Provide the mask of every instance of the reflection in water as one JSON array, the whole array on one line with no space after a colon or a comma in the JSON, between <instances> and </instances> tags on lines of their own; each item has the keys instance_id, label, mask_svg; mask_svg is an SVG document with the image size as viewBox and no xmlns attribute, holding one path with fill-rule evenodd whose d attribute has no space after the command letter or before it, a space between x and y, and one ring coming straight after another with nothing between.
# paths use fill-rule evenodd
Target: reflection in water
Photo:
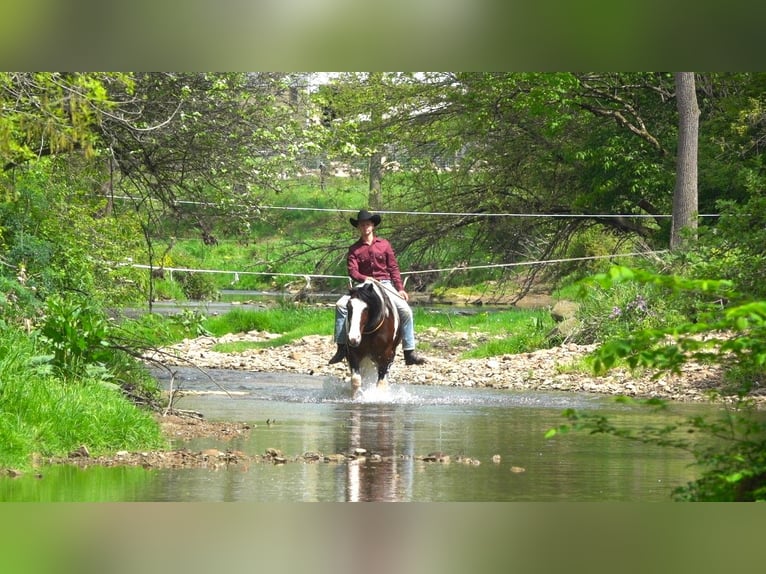
<instances>
[{"instance_id":1,"label":"reflection in water","mask_svg":"<svg viewBox=\"0 0 766 574\"><path fill-rule=\"evenodd\" d=\"M406 415L406 409L400 409L394 405L379 404L375 405L352 405L348 413L348 428L347 453L360 453L360 457L347 463L346 501L395 501L410 500L412 493L412 486L414 435L413 429L396 421ZM398 437L394 433L401 433Z\"/></svg>"}]
</instances>

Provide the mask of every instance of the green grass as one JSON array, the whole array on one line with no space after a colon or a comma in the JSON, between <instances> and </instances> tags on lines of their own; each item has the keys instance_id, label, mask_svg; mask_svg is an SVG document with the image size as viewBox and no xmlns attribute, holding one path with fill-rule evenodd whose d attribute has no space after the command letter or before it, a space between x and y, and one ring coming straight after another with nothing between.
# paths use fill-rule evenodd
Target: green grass
<instances>
[{"instance_id":1,"label":"green grass","mask_svg":"<svg viewBox=\"0 0 766 574\"><path fill-rule=\"evenodd\" d=\"M331 334L334 320L334 309L307 306L286 304L277 308L256 311L235 309L225 314L205 320L204 325L207 330L216 337L224 334L254 331L264 331L292 336L293 340L309 334Z\"/></svg>"},{"instance_id":2,"label":"green grass","mask_svg":"<svg viewBox=\"0 0 766 574\"><path fill-rule=\"evenodd\" d=\"M205 245L195 229L187 229L181 237L173 238L173 248L162 263L167 267L201 268L212 270L229 270L233 273L209 274L218 289L251 289L258 290L278 288L301 278L287 276L234 274L235 271L262 273L274 272L299 274L314 270L320 262L316 259L326 257L328 241L339 241L337 247L341 249L353 242L355 236L348 222L348 213L339 212L264 209L248 230L238 234L233 232L230 221L222 221L213 232L218 241L218 245ZM367 205L367 180L356 178L329 178L324 190L320 188L318 181L298 180L265 203L274 206L288 206L327 209L359 209ZM335 265L339 274L345 274L345 261L342 255L336 260L328 261L331 266ZM162 295L169 296L173 291L173 286L164 286ZM165 242L158 239L156 249L162 253ZM337 229L343 229L347 234L339 237ZM322 273L334 274L333 270L323 269ZM311 251L312 246L321 248Z\"/></svg>"},{"instance_id":3,"label":"green grass","mask_svg":"<svg viewBox=\"0 0 766 574\"><path fill-rule=\"evenodd\" d=\"M456 315L425 313L419 322L419 314L416 313L416 325L421 325L425 328L432 327L445 331L447 337L449 332L480 332L485 340L474 348L464 353L461 358L481 358L532 351L550 346L547 336L554 325L549 313L545 310L512 309L506 311L484 312L467 315Z\"/></svg>"},{"instance_id":4,"label":"green grass","mask_svg":"<svg viewBox=\"0 0 766 574\"><path fill-rule=\"evenodd\" d=\"M465 358L478 358L513 353L525 352L549 346L546 337L553 325L548 312L541 310L514 310L476 313L461 315L441 312L437 313L414 307L414 318L417 331L434 328L444 332L445 338L450 338L450 333L481 332L488 341L465 354ZM239 352L253 348L275 347L288 344L307 335L320 335L331 336L334 323L334 309L287 305L276 309L259 311L247 311L236 309L226 314L204 321L205 328L215 336L252 331L266 331L280 336L267 341L218 343L213 349L219 352Z\"/></svg>"},{"instance_id":5,"label":"green grass","mask_svg":"<svg viewBox=\"0 0 766 574\"><path fill-rule=\"evenodd\" d=\"M93 455L120 450L134 450L167 447L157 423L149 412L140 409L130 402L112 385L87 377L64 381L53 376L50 368L32 340L23 333L5 331L0 334L0 468L28 469L32 463L29 455L34 452L44 456L64 456L84 443Z\"/></svg>"}]
</instances>

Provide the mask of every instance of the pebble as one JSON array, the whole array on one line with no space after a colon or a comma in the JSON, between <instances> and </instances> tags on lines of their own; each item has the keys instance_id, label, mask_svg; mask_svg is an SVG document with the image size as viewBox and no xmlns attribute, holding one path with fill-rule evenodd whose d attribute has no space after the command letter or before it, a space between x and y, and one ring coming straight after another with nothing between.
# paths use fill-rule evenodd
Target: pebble
<instances>
[{"instance_id":1,"label":"pebble","mask_svg":"<svg viewBox=\"0 0 766 574\"><path fill-rule=\"evenodd\" d=\"M597 345L581 345L569 344L528 353L508 354L487 359L458 359L460 353L473 347L486 335L480 333L462 334L449 333L449 342L436 330L427 330L419 334L419 351L429 362L423 366L404 367L400 352L390 374L390 383L480 387L520 390L554 390L584 392L606 395L626 395L649 398L655 397L681 401L708 401L705 392L721 382L721 368L691 364L684 367L681 375L673 376L671 380L652 379L651 371L635 375L622 370L615 370L601 377L582 371L566 368L577 364L582 357L595 349ZM336 349L330 336L308 335L286 346L271 348L267 354L258 349L250 349L235 355L213 351L212 347L220 341L266 341L279 335L256 331L246 333L230 334L220 338L208 337L189 339L160 351L170 354L154 357L169 365L188 365L189 358L199 368L235 368L258 372L287 372L317 376L331 376L348 381L348 370L344 363L328 365L327 361ZM757 402L766 404L766 394L753 396Z\"/></svg>"}]
</instances>

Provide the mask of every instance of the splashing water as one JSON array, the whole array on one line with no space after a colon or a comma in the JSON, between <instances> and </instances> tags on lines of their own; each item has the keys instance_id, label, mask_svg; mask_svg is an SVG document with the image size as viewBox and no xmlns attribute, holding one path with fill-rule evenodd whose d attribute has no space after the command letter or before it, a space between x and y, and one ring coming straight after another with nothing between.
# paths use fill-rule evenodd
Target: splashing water
<instances>
[{"instance_id":1,"label":"splashing water","mask_svg":"<svg viewBox=\"0 0 766 574\"><path fill-rule=\"evenodd\" d=\"M355 402L366 403L408 404L418 403L422 401L420 398L410 393L404 387L390 384L385 387L380 388L375 385L363 388Z\"/></svg>"},{"instance_id":2,"label":"splashing water","mask_svg":"<svg viewBox=\"0 0 766 574\"><path fill-rule=\"evenodd\" d=\"M347 380L328 378L322 384L321 396L315 397L322 402L348 402L368 404L418 404L423 402L423 398L416 396L400 385L390 383L385 387L379 388L374 381L370 384L363 383L358 396L352 400L350 384Z\"/></svg>"}]
</instances>

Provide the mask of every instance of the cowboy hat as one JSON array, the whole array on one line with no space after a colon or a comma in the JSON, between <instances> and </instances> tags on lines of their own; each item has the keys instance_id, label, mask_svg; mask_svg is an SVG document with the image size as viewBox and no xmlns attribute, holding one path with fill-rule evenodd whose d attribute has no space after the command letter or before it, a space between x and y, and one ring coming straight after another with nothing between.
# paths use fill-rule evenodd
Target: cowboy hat
<instances>
[{"instance_id":1,"label":"cowboy hat","mask_svg":"<svg viewBox=\"0 0 766 574\"><path fill-rule=\"evenodd\" d=\"M352 218L349 220L352 226L357 227L359 222L364 221L371 220L376 227L381 223L381 219L380 215L372 214L366 210L360 210L356 219Z\"/></svg>"}]
</instances>

